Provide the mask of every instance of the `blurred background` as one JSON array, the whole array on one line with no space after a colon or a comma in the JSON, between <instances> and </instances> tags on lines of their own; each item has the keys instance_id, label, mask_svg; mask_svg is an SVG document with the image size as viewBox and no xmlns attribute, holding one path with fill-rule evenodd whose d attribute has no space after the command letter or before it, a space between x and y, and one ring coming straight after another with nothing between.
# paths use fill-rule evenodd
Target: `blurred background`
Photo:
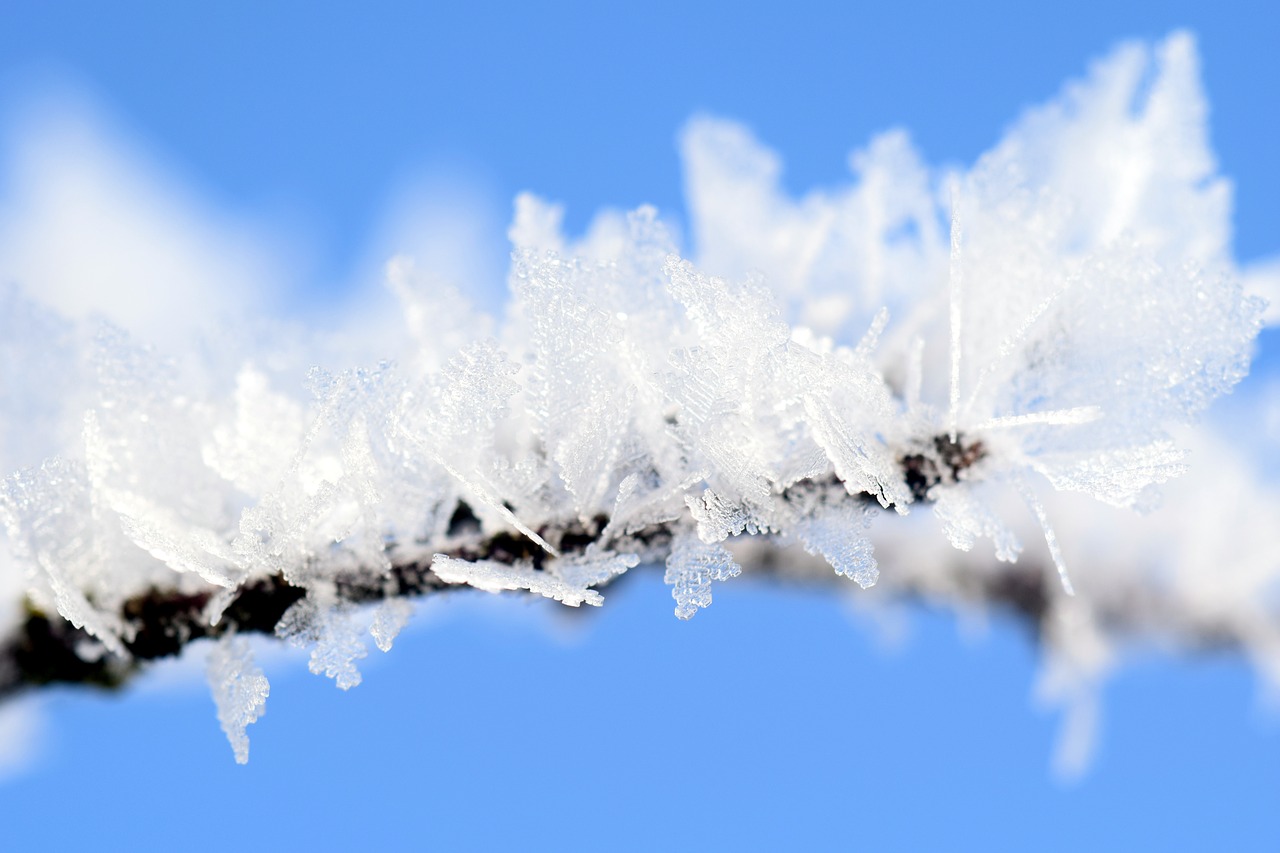
<instances>
[{"instance_id":1,"label":"blurred background","mask_svg":"<svg viewBox=\"0 0 1280 853\"><path fill-rule=\"evenodd\" d=\"M579 233L598 209L652 203L679 229L685 217L676 135L689 117L705 112L741 120L783 157L790 192L847 180L847 153L887 127L906 127L929 164L970 164L1024 108L1045 100L1118 42L1190 27L1199 41L1219 169L1235 183L1235 256L1245 264L1280 254L1280 86L1280 13L1257 4L916 4L905 10L793 2L754 12L735 4L471 4L464 13L436 4L164 3L0 3L0 273L71 316L102 314L176 348L191 331L169 318L197 316L183 294L206 293L208 312L236 304L322 326L381 298L382 265L393 252L410 252L491 310L503 304L512 198L527 189L564 205L566 230ZM903 607L871 620L829 593L730 582L715 589L716 604L690 623L677 623L659 573L620 587L600 612L574 613L549 603L461 596L425 604L390 654L364 661L365 683L347 694L307 672L304 656L262 646L272 692L246 767L234 765L196 659L162 665L121 696L67 690L40 697L38 713L0 708L0 838L14 851L39 843L106 848L432 844L442 847L666 848L737 847L1280 849L1280 717L1243 657L1138 655L1105 685L1095 755L1084 775L1067 781L1051 769L1060 718L1035 700L1038 656L1030 632L1016 622ZM1280 345L1265 331L1251 387L1275 387ZM1259 465L1276 471L1276 443L1262 444Z\"/></svg>"}]
</instances>

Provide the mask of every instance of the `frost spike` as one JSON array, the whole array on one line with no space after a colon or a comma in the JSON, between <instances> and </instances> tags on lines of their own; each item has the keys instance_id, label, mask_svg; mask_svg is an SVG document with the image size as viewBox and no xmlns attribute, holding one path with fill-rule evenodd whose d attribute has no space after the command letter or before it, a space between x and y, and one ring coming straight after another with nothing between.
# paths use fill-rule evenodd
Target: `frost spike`
<instances>
[{"instance_id":1,"label":"frost spike","mask_svg":"<svg viewBox=\"0 0 1280 853\"><path fill-rule=\"evenodd\" d=\"M1076 425L1092 422L1102 417L1103 413L1099 406L1085 406L1067 409L1038 412L994 418L976 425L971 429L980 430L1004 429L1036 424L1051 425Z\"/></svg>"},{"instance_id":2,"label":"frost spike","mask_svg":"<svg viewBox=\"0 0 1280 853\"><path fill-rule=\"evenodd\" d=\"M907 411L912 412L919 408L921 401L921 393L923 381L923 358L925 346L925 341L923 337L917 335L912 341L908 354L908 358L904 394Z\"/></svg>"},{"instance_id":3,"label":"frost spike","mask_svg":"<svg viewBox=\"0 0 1280 853\"><path fill-rule=\"evenodd\" d=\"M1055 533L1050 524L1043 504L1024 480L1020 478L1016 478L1015 482L1022 497L1029 508L1035 515L1043 531L1050 554L1058 573L1063 589L1067 595L1074 596L1075 592L1071 583L1063 556Z\"/></svg>"},{"instance_id":4,"label":"frost spike","mask_svg":"<svg viewBox=\"0 0 1280 853\"><path fill-rule=\"evenodd\" d=\"M500 501L494 498L483 486L468 478L451 465L417 436L407 432L403 434L426 453L435 463L439 465L489 506L501 515L507 522L553 557L560 557L559 552L534 531L518 519L511 510Z\"/></svg>"},{"instance_id":5,"label":"frost spike","mask_svg":"<svg viewBox=\"0 0 1280 853\"><path fill-rule=\"evenodd\" d=\"M963 270L961 262L962 236L960 220L960 193L958 183L953 181L951 188L951 214L949 270L950 322L950 396L948 420L950 439L954 444L957 439L957 421L960 398L960 370L962 350L961 333L963 286Z\"/></svg>"},{"instance_id":6,"label":"frost spike","mask_svg":"<svg viewBox=\"0 0 1280 853\"><path fill-rule=\"evenodd\" d=\"M249 752L249 741L246 731L247 726L255 722L263 715L270 690L268 681L260 668L256 666L251 646L246 640L229 633L211 648L207 661L206 673L217 709L217 716L232 748L237 764L247 764Z\"/></svg>"},{"instance_id":7,"label":"frost spike","mask_svg":"<svg viewBox=\"0 0 1280 853\"><path fill-rule=\"evenodd\" d=\"M888 307L882 307L876 314L867 330L855 349L857 355L864 358L870 357L890 319L890 313Z\"/></svg>"},{"instance_id":8,"label":"frost spike","mask_svg":"<svg viewBox=\"0 0 1280 853\"><path fill-rule=\"evenodd\" d=\"M972 408L996 367L1011 355L1015 347L1025 340L1030 331L1053 303L1057 301L1068 290L1064 286L1046 298L1029 313L1019 326L1017 330L1000 344L996 357L983 366L965 405L966 412Z\"/></svg>"}]
</instances>

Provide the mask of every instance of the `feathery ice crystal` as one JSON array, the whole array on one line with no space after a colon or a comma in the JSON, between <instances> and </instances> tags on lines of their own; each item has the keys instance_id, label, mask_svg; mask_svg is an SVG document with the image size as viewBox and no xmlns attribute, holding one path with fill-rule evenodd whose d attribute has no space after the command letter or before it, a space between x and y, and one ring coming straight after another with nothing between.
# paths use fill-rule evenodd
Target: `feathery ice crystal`
<instances>
[{"instance_id":1,"label":"feathery ice crystal","mask_svg":"<svg viewBox=\"0 0 1280 853\"><path fill-rule=\"evenodd\" d=\"M28 464L5 480L0 506L13 556L32 609L83 629L73 652L96 680L201 637L222 637L208 664L220 718L240 762L248 759L245 726L261 714L268 687L239 632L269 630L313 649L311 667L347 689L361 680L354 662L367 654L358 604L378 602L371 633L385 651L410 614L403 596L454 586L526 591L572 606L602 604L601 586L638 565L662 562L681 619L711 604L713 584L739 575L744 540L797 544L864 588L878 580L872 538L907 514L936 517L944 541L964 551L989 538L997 560L1056 564L1062 586L1049 607L1068 607L1070 543L1056 538L1045 496L1072 490L1124 509L1153 507L1157 488L1187 467L1174 433L1245 376L1263 305L1243 292L1227 243L1229 196L1207 150L1193 44L1178 34L1157 49L1126 46L1052 104L1030 113L969 172L941 175L924 168L902 132L887 133L853 158L854 185L793 203L777 190L778 162L733 123L696 118L683 137L697 259L686 259L653 209L603 216L578 244L559 235L558 209L527 195L517 199L509 315L492 338L459 296L399 258L388 269L407 324L403 342L379 330L384 363L303 377L306 342L222 341L219 358L173 362L107 325L89 335L8 290L0 316L14 390L5 388L5 463ZM45 462L22 457L31 428L53 444ZM13 689L36 676L9 661L0 682ZM58 395L40 394L45 370L60 375ZM1076 583L1085 602L1107 586ZM1044 541L1019 540L1029 518Z\"/></svg>"}]
</instances>

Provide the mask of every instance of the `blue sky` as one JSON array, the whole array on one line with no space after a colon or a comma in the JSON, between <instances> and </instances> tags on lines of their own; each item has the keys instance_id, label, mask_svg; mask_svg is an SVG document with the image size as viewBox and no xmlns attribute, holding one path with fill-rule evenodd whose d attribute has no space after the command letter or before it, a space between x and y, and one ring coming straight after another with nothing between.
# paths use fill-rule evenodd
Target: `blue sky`
<instances>
[{"instance_id":1,"label":"blue sky","mask_svg":"<svg viewBox=\"0 0 1280 853\"><path fill-rule=\"evenodd\" d=\"M1152 651L1106 685L1098 756L1085 778L1066 785L1049 770L1058 718L1034 704L1035 650L1019 626L997 622L979 638L945 614L912 610L907 640L890 650L841 603L810 593L725 584L712 608L687 625L671 619L668 591L652 576L618 590L601 613L567 615L510 601L433 604L349 695L308 674L300 658L275 659L267 716L251 728L252 762L235 766L203 685L173 671L120 698L68 693L49 700L41 755L29 771L0 784L0 838L139 849L168 844L206 850L239 840L317 845L430 841L445 849L536 843L558 847L746 846L1189 849L1280 848L1280 714L1264 711L1248 664L1225 655L1178 661ZM1280 13L1241 3L1209 12L1205 4L925 4L903 11L793 2L750 14L728 5L475 4L465 12L392 2L333 9L307 4L21 4L0 2L0 127L48 92L76 93L216 208L286 234L299 263L288 284L297 310L360 284L383 221L405 184L463 194L481 212L476 240L500 257L511 197L526 188L566 204L569 229L580 229L598 207L653 203L679 222L683 205L675 136L686 118L703 110L743 120L784 157L792 191L844 178L846 152L888 126L908 127L929 163L972 162L1026 106L1043 100L1119 40L1189 27L1198 34L1220 168L1236 182L1236 252L1243 261L1280 253L1280 172L1273 157L1280 115Z\"/></svg>"}]
</instances>

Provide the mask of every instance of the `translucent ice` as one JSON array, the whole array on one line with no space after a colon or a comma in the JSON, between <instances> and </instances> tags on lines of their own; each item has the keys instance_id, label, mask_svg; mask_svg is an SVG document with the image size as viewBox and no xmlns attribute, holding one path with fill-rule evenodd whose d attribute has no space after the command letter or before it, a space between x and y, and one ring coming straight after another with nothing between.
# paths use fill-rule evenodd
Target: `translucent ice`
<instances>
[{"instance_id":1,"label":"translucent ice","mask_svg":"<svg viewBox=\"0 0 1280 853\"><path fill-rule=\"evenodd\" d=\"M705 543L689 533L677 537L667 558L664 582L672 588L672 596L676 602L675 615L682 620L691 619L698 609L708 607L712 601L711 587L712 581L723 581L740 575L741 569L722 545Z\"/></svg>"},{"instance_id":2,"label":"translucent ice","mask_svg":"<svg viewBox=\"0 0 1280 853\"><path fill-rule=\"evenodd\" d=\"M237 763L243 764L248 762L249 744L245 728L263 716L270 685L261 670L255 665L252 651L247 640L229 634L214 645L209 653L206 672L216 706L219 721L232 747Z\"/></svg>"},{"instance_id":3,"label":"translucent ice","mask_svg":"<svg viewBox=\"0 0 1280 853\"><path fill-rule=\"evenodd\" d=\"M538 571L529 565L508 565L488 560L469 562L437 553L432 561L432 571L446 583L466 584L485 591L496 592L522 589L560 602L568 606L577 607L584 603L596 606L603 604L603 597L597 592L571 581L588 580L569 574L569 581L552 572Z\"/></svg>"}]
</instances>

